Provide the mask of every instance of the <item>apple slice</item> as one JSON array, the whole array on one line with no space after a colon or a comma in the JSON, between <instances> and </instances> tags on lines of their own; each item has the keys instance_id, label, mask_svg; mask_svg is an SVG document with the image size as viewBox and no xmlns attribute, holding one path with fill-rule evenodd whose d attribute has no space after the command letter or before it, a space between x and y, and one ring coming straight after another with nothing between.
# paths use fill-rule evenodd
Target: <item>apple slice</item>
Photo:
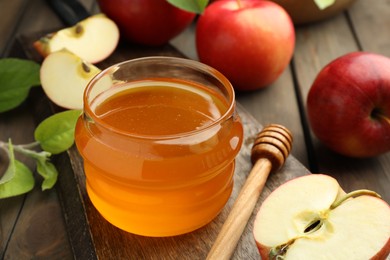
<instances>
[{"instance_id":1,"label":"apple slice","mask_svg":"<svg viewBox=\"0 0 390 260\"><path fill-rule=\"evenodd\" d=\"M87 85L92 78L101 71L99 68L83 60L80 57L65 49L49 54L44 60L41 66L40 73L40 78L42 87L49 99L59 106L69 109L82 109L83 105L83 94ZM110 77L106 76L104 80L100 81L102 86L98 89L107 89L112 85L112 81Z\"/></svg>"},{"instance_id":2,"label":"apple slice","mask_svg":"<svg viewBox=\"0 0 390 260\"><path fill-rule=\"evenodd\" d=\"M103 14L96 14L98 15L91 16L81 21L74 26L63 29L45 36L34 43L34 47L44 58L51 53L65 48L87 61L91 63L96 63L101 61L110 56L117 46L119 41L119 30L116 24L110 19Z\"/></svg>"},{"instance_id":3,"label":"apple slice","mask_svg":"<svg viewBox=\"0 0 390 260\"><path fill-rule=\"evenodd\" d=\"M254 223L254 237L262 259L373 259L386 259L390 252L390 206L374 192L366 190L361 190L345 194L335 179L327 175L319 174L312 174L289 181L271 193L261 206Z\"/></svg>"}]
</instances>

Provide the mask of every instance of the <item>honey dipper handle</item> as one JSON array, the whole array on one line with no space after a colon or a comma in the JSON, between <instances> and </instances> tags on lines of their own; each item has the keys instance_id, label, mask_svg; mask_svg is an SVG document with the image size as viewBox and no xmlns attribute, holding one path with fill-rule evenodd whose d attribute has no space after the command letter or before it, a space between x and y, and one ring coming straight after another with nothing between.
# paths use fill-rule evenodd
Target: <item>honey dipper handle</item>
<instances>
[{"instance_id":1,"label":"honey dipper handle","mask_svg":"<svg viewBox=\"0 0 390 260\"><path fill-rule=\"evenodd\" d=\"M271 162L267 159L261 158L255 164L252 169L233 206L231 211L222 228L212 248L207 257L208 260L217 260L230 259L252 213L267 179L268 175L272 168Z\"/></svg>"},{"instance_id":2,"label":"honey dipper handle","mask_svg":"<svg viewBox=\"0 0 390 260\"><path fill-rule=\"evenodd\" d=\"M252 169L233 206L232 209L207 257L208 260L219 260L230 259L253 211L265 184L270 172L277 170L283 165L290 152L292 143L292 136L289 130L281 125L271 124L263 129L257 136L253 145L251 153L251 158L253 165Z\"/></svg>"}]
</instances>

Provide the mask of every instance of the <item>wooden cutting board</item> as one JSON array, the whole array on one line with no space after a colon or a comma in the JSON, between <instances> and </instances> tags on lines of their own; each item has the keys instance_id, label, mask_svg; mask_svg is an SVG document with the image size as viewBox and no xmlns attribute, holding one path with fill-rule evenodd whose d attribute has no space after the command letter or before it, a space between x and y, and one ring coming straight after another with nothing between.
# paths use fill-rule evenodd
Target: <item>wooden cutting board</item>
<instances>
[{"instance_id":1,"label":"wooden cutting board","mask_svg":"<svg viewBox=\"0 0 390 260\"><path fill-rule=\"evenodd\" d=\"M237 103L237 109L244 127L244 139L242 148L236 159L236 165L233 192L228 202L220 214L210 223L204 227L187 234L173 237L153 238L135 235L122 231L105 221L92 205L87 195L85 187L85 176L83 170L82 159L75 147L56 158L56 164L60 172L57 188L60 197L68 233L75 259L201 259L205 259L223 224L252 166L250 160L251 147L255 136L262 128L261 124L254 119L241 105ZM260 259L252 234L253 221L261 203L273 190L286 181L310 172L292 156L290 155L282 169L270 176L249 222L236 249L233 259ZM185 57L169 44L158 48L152 48L126 44L122 43L111 57L96 66L102 69L115 63L129 59L147 56L168 56ZM35 114L39 120L60 109L49 102L41 92L34 94L33 103ZM45 33L38 33L33 35L19 36L20 45L27 57L38 62L42 62L42 58L32 47L32 43Z\"/></svg>"}]
</instances>

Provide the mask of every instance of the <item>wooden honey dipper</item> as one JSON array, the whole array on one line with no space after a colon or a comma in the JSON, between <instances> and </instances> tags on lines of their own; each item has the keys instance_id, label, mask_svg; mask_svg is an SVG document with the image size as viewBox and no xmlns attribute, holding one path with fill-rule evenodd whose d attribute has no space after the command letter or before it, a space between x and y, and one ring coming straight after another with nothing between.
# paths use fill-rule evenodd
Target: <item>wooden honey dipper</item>
<instances>
[{"instance_id":1,"label":"wooden honey dipper","mask_svg":"<svg viewBox=\"0 0 390 260\"><path fill-rule=\"evenodd\" d=\"M281 168L291 151L293 138L291 132L282 125L272 124L265 127L256 137L251 152L251 159L253 166L250 173L235 202L216 240L207 257L210 260L217 260L230 259L251 215L261 193L270 172L274 172Z\"/></svg>"}]
</instances>

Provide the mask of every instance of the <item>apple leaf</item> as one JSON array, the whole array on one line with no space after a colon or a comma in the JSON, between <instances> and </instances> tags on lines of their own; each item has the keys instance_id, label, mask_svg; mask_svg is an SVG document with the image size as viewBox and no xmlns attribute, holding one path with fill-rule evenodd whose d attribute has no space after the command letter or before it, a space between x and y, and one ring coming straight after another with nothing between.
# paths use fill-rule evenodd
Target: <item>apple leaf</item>
<instances>
[{"instance_id":1,"label":"apple leaf","mask_svg":"<svg viewBox=\"0 0 390 260\"><path fill-rule=\"evenodd\" d=\"M322 10L334 4L335 2L335 0L314 0L314 1L320 10Z\"/></svg>"},{"instance_id":2,"label":"apple leaf","mask_svg":"<svg viewBox=\"0 0 390 260\"><path fill-rule=\"evenodd\" d=\"M7 170L3 176L0 180L0 198L6 198L15 196L26 193L33 189L34 185L34 178L32 173L28 167L21 162L15 159L12 142L10 140L8 144L9 164Z\"/></svg>"},{"instance_id":3,"label":"apple leaf","mask_svg":"<svg viewBox=\"0 0 390 260\"><path fill-rule=\"evenodd\" d=\"M37 152L33 150L27 149L26 150L25 146L16 145L14 148L16 152L17 151L25 155L34 159L35 159L37 166L37 171L44 179L44 180L41 186L42 190L44 190L49 189L53 187L57 180L58 175L58 171L57 170L53 164L49 162L49 157L50 159L51 154L50 152L44 151Z\"/></svg>"},{"instance_id":4,"label":"apple leaf","mask_svg":"<svg viewBox=\"0 0 390 260\"><path fill-rule=\"evenodd\" d=\"M58 174L56 167L45 158L41 160L37 160L37 170L40 175L44 178L44 180L41 186L42 190L44 190L49 189L53 187L57 180Z\"/></svg>"},{"instance_id":5,"label":"apple leaf","mask_svg":"<svg viewBox=\"0 0 390 260\"><path fill-rule=\"evenodd\" d=\"M41 122L35 130L34 135L36 141L38 141L42 149L53 154L57 154L65 151L73 145L74 141L74 135L75 127L77 120L81 113L81 110L69 110L55 114Z\"/></svg>"},{"instance_id":6,"label":"apple leaf","mask_svg":"<svg viewBox=\"0 0 390 260\"><path fill-rule=\"evenodd\" d=\"M199 14L203 13L203 12L207 5L209 1L210 0L167 0L169 3L179 8L190 12Z\"/></svg>"},{"instance_id":7,"label":"apple leaf","mask_svg":"<svg viewBox=\"0 0 390 260\"><path fill-rule=\"evenodd\" d=\"M39 75L40 65L32 61L13 58L6 58L0 60L0 113L10 110L18 106L27 98L29 91L31 87L40 85L40 79Z\"/></svg>"}]
</instances>

